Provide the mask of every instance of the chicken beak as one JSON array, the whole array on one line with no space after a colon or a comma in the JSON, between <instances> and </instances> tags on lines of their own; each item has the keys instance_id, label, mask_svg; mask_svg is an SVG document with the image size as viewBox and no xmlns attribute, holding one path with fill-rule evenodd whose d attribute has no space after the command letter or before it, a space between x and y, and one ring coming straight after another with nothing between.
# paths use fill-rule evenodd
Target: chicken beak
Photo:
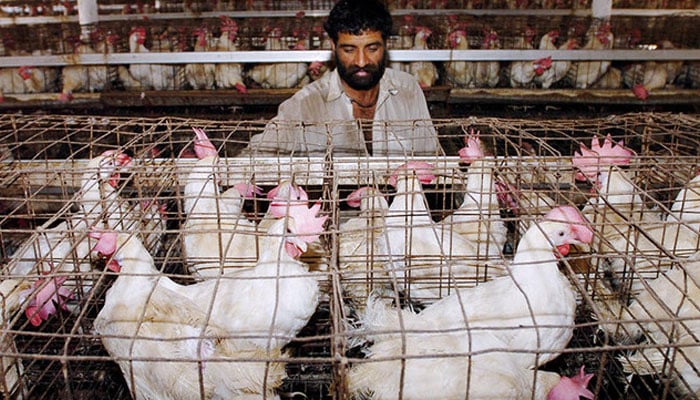
<instances>
[{"instance_id":1,"label":"chicken beak","mask_svg":"<svg viewBox=\"0 0 700 400\"><path fill-rule=\"evenodd\" d=\"M564 244L557 246L557 250L562 256L566 256L569 254L570 250L570 244Z\"/></svg>"},{"instance_id":2,"label":"chicken beak","mask_svg":"<svg viewBox=\"0 0 700 400\"><path fill-rule=\"evenodd\" d=\"M307 244L303 241L296 238L287 238L285 241L285 249L292 258L296 259L302 255L307 249Z\"/></svg>"}]
</instances>

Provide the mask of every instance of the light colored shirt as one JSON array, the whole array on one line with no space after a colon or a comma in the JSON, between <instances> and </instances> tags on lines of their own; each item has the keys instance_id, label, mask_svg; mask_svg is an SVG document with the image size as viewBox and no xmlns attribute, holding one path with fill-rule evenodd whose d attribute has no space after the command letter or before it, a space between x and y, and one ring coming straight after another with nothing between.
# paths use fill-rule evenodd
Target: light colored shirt
<instances>
[{"instance_id":1,"label":"light colored shirt","mask_svg":"<svg viewBox=\"0 0 700 400\"><path fill-rule=\"evenodd\" d=\"M252 137L248 146L243 151L243 155L253 154L266 155L323 155L330 149L335 156L368 155L362 130L363 125L372 124L372 155L383 156L444 155L431 119L424 94L415 77L407 73L387 68L379 84L379 91L373 120L356 120L353 116L353 107L350 99L345 93L337 70L330 71L318 80L305 86L279 106L278 113L266 126L263 132Z\"/></svg>"}]
</instances>

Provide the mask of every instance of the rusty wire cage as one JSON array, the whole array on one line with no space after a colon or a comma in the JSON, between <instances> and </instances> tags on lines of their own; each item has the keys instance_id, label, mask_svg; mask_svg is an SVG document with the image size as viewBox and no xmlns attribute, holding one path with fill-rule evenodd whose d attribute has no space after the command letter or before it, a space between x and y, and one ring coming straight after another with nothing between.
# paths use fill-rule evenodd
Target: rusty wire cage
<instances>
[{"instance_id":1,"label":"rusty wire cage","mask_svg":"<svg viewBox=\"0 0 700 400\"><path fill-rule=\"evenodd\" d=\"M85 229L66 223L81 212L81 180L96 170L88 162L106 151L126 152L132 160L121 173L113 197L98 201L94 223L124 231L146 244L159 274L187 287L217 276L193 277L187 267L195 261L185 256L185 188L190 173L195 170L192 127L203 128L219 154L216 172L221 191L241 182L251 182L268 191L287 178L304 188L311 200L320 202L320 213L329 217L315 247L303 258L320 291L318 305L305 327L285 344L285 378L275 386L283 398L350 398L348 378L356 366L375 364L357 331L368 294L379 294L410 311L429 307L438 299L492 280L512 259L528 228L538 228L542 217L553 205L569 205L582 209L591 202L591 183L576 180L572 157L582 144L609 135L636 153L622 170L639 198L636 204L604 203L588 215L595 238L590 248L580 247L558 262L561 271L571 282L577 303L572 338L557 357L538 369L573 376L582 365L593 377L589 387L598 399L679 399L697 390L698 342L691 329L698 315L692 271L694 250L674 248L675 240L651 240L659 229L669 233L682 224L697 238L697 226L671 219L675 200L700 166L699 120L693 115L644 113L595 118L538 121L495 118L432 120L446 155L433 157L346 157L330 155L265 157L240 154L251 136L264 130L264 121L225 122L194 119L3 115L0 119L2 228L3 290L2 362L4 371L3 392L6 398L23 394L25 398L130 398L130 390L115 358L106 351L94 323L116 278L95 253L82 251L80 242L95 246ZM468 182L492 176L507 192L482 187L481 199L501 200L472 216L487 230L501 222L507 229L503 247L480 247L471 254L420 254L407 247L405 273L399 276L386 273L387 258L375 240L384 236L375 223L383 218L381 213L358 212L346 202L352 192L365 185L390 204L398 198L387 177L401 164L413 159L432 162L436 180L422 187L428 210L407 210L406 221L415 213L428 211L431 221L443 224L443 240L451 240L453 226L443 221L461 207ZM36 326L29 321L34 291L17 292L36 282L54 282L58 276L72 293L51 317ZM484 167L461 164L457 153L472 130L478 131L491 163ZM241 214L255 225L264 219L271 202L261 195L245 200ZM32 257L50 231L69 243L68 252ZM267 248L259 248L247 259L228 259L213 253L214 264L250 267ZM269 354L242 361L273 364L281 358ZM416 220L399 228L408 236L421 227ZM447 268L458 261L476 266L467 272ZM455 358L455 354L446 351L427 355L437 360ZM614 232L629 249L625 252L611 244ZM639 222L644 213L656 216L655 222ZM254 229L242 233L264 238L266 233ZM687 272L679 284L670 271ZM410 352L388 360L412 360ZM613 218L641 206L633 216ZM693 205L688 194L686 204L690 215ZM30 265L20 275L18 264ZM126 214L110 215L116 207ZM353 239L363 244L347 247ZM211 303L198 304L208 311Z\"/></svg>"}]
</instances>

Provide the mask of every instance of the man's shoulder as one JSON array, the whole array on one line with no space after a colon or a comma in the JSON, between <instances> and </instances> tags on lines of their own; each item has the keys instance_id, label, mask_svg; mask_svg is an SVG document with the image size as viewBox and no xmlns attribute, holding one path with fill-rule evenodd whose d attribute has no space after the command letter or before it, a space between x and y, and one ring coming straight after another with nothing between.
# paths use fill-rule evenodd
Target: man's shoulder
<instances>
[{"instance_id":1,"label":"man's shoulder","mask_svg":"<svg viewBox=\"0 0 700 400\"><path fill-rule=\"evenodd\" d=\"M297 91L294 94L289 100L300 101L310 98L318 99L319 97L325 100L329 94L330 88L330 81L328 76L324 76L319 79L305 85Z\"/></svg>"},{"instance_id":2,"label":"man's shoulder","mask_svg":"<svg viewBox=\"0 0 700 400\"><path fill-rule=\"evenodd\" d=\"M420 87L417 80L415 76L407 72L386 67L384 77L389 80L394 87L401 89L411 89L413 90Z\"/></svg>"}]
</instances>

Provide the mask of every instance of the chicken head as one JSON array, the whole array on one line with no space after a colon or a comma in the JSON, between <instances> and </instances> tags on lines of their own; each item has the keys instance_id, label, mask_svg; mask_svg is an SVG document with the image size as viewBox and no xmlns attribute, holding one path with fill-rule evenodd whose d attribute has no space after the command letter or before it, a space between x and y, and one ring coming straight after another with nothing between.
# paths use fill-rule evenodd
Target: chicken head
<instances>
[{"instance_id":1,"label":"chicken head","mask_svg":"<svg viewBox=\"0 0 700 400\"><path fill-rule=\"evenodd\" d=\"M433 164L426 162L414 161L410 161L397 167L387 181L391 186L396 187L399 177L414 173L422 184L428 184L437 178L432 172L434 167Z\"/></svg>"}]
</instances>

